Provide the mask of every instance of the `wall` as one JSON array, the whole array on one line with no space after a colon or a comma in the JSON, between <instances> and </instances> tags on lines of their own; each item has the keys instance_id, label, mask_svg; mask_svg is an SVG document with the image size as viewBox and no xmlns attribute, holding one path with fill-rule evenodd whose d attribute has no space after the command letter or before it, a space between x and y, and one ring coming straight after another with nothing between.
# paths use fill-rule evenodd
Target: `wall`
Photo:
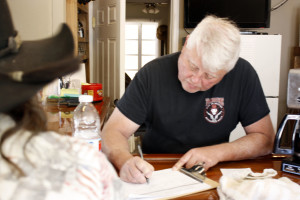
<instances>
[{"instance_id":1,"label":"wall","mask_svg":"<svg viewBox=\"0 0 300 200\"><path fill-rule=\"evenodd\" d=\"M11 12L12 20L13 18L14 28L19 32L20 36L23 41L32 40L44 39L52 36L57 33L61 23L66 21L66 1L64 0L7 0ZM58 84L57 79L50 84L44 87L43 95L54 94L58 94Z\"/></svg>"},{"instance_id":2,"label":"wall","mask_svg":"<svg viewBox=\"0 0 300 200\"><path fill-rule=\"evenodd\" d=\"M21 38L24 40L30 40L43 39L51 36L57 32L59 27L60 23L65 22L65 11L66 9L65 4L65 0L25 0L27 1L21 0L7 0L9 7L11 11L11 14L15 28L20 34Z\"/></svg>"},{"instance_id":3,"label":"wall","mask_svg":"<svg viewBox=\"0 0 300 200\"><path fill-rule=\"evenodd\" d=\"M295 46L299 46L299 35L300 13L300 0L290 0L279 8L271 12L270 28L259 30L255 31L266 32L269 34L282 34L281 64L280 77L279 100L279 104L278 125L286 112L286 108L287 80L288 72L290 68L293 64L292 60L293 58L293 49ZM188 33L184 30L183 26L184 6L184 0L180 0L180 25L179 40L178 40L180 48L182 47L182 38L187 36ZM271 0L272 7L283 1L281 0ZM190 33L193 29L186 29Z\"/></svg>"}]
</instances>

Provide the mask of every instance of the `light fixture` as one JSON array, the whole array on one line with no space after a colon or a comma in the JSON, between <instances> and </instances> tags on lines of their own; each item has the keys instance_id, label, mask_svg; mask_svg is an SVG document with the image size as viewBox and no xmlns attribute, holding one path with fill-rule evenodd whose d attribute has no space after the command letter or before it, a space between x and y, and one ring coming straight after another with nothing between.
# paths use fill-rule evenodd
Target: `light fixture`
<instances>
[{"instance_id":1,"label":"light fixture","mask_svg":"<svg viewBox=\"0 0 300 200\"><path fill-rule=\"evenodd\" d=\"M94 0L78 0L79 5L80 4L84 4L84 5L90 2L91 1L96 1Z\"/></svg>"},{"instance_id":2,"label":"light fixture","mask_svg":"<svg viewBox=\"0 0 300 200\"><path fill-rule=\"evenodd\" d=\"M157 8L155 3L145 3L145 8L141 11L147 14L155 14L159 13L159 9Z\"/></svg>"}]
</instances>

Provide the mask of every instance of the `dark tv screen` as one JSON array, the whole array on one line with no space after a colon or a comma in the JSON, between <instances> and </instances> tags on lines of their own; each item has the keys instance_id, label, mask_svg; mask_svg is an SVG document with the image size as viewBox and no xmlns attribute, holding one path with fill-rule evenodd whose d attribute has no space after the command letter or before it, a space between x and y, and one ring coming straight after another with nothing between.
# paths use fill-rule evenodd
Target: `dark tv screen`
<instances>
[{"instance_id":1,"label":"dark tv screen","mask_svg":"<svg viewBox=\"0 0 300 200\"><path fill-rule=\"evenodd\" d=\"M239 28L270 28L270 14L271 4L270 0L184 0L184 28L195 28L198 23L207 15L211 14L215 15L219 17L225 17L230 19L236 23Z\"/></svg>"}]
</instances>

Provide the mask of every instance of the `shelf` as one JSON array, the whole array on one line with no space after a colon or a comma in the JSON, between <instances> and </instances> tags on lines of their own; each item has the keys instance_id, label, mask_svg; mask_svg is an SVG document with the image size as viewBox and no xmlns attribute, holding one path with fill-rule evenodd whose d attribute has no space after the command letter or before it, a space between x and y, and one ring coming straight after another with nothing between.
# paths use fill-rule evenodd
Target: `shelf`
<instances>
[{"instance_id":1,"label":"shelf","mask_svg":"<svg viewBox=\"0 0 300 200\"><path fill-rule=\"evenodd\" d=\"M86 67L86 78L87 82L90 82L89 73L89 67L90 69L89 62L89 17L88 4L83 5L78 3L77 0L66 0L67 5L66 14L66 20L72 31L75 43L75 51L74 53L80 57L82 62L84 62Z\"/></svg>"},{"instance_id":2,"label":"shelf","mask_svg":"<svg viewBox=\"0 0 300 200\"><path fill-rule=\"evenodd\" d=\"M82 38L78 37L78 42L83 43L89 43L89 39L86 37Z\"/></svg>"},{"instance_id":3,"label":"shelf","mask_svg":"<svg viewBox=\"0 0 300 200\"><path fill-rule=\"evenodd\" d=\"M88 18L87 5L85 6L78 4L78 42L89 42L89 25ZM81 32L80 33L79 28L81 28ZM81 37L82 36L84 37Z\"/></svg>"},{"instance_id":4,"label":"shelf","mask_svg":"<svg viewBox=\"0 0 300 200\"><path fill-rule=\"evenodd\" d=\"M78 3L78 8L80 11L85 13L88 14L88 5L86 5L88 4L84 5Z\"/></svg>"}]
</instances>

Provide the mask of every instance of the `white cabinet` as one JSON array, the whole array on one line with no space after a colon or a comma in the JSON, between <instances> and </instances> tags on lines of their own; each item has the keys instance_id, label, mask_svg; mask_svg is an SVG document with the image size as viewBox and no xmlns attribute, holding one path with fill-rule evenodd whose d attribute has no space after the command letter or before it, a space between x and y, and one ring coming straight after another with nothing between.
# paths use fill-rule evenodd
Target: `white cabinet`
<instances>
[{"instance_id":1,"label":"white cabinet","mask_svg":"<svg viewBox=\"0 0 300 200\"><path fill-rule=\"evenodd\" d=\"M240 57L241 57L249 61L255 69L260 79L270 110L270 114L273 125L275 132L277 129L278 107L279 86L280 72L281 50L281 45L282 35L241 35L241 50ZM236 129L232 132L230 137L230 141L237 139L245 135L244 129L242 127L240 123Z\"/></svg>"}]
</instances>

